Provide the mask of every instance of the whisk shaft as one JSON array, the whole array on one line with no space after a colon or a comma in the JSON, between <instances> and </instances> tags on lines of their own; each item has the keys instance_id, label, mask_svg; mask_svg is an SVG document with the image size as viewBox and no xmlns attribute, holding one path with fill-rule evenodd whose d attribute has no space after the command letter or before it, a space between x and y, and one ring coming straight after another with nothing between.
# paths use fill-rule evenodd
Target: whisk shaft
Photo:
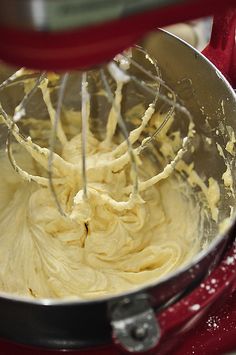
<instances>
[{"instance_id":1,"label":"whisk shaft","mask_svg":"<svg viewBox=\"0 0 236 355\"><path fill-rule=\"evenodd\" d=\"M82 156L82 169L83 189L83 198L87 200L87 185L86 164L86 146L87 126L89 113L88 110L89 100L89 96L87 88L87 73L83 71L82 78L82 90L81 88L82 93L81 114L82 125L81 130L81 136Z\"/></svg>"}]
</instances>

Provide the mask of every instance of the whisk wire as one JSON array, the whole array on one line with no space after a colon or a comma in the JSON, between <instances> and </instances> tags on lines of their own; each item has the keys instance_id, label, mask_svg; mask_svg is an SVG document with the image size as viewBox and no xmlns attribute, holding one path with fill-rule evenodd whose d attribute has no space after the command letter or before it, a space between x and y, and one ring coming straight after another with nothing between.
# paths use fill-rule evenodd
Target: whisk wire
<instances>
[{"instance_id":1,"label":"whisk wire","mask_svg":"<svg viewBox=\"0 0 236 355\"><path fill-rule=\"evenodd\" d=\"M177 101L176 95L174 91L162 80L159 68L156 61L149 56L148 53L138 46L135 46L135 49L143 54L148 61L153 65L156 71L156 75L153 74L138 63L130 56L125 55L127 54L122 54L120 58L124 57L128 61L141 72L144 74L155 83L159 83L159 86L156 85L155 89L149 87L145 81L138 79L135 75L130 74L130 78L139 86L154 97L154 101L153 104L157 104L156 103L158 99L162 99L166 103L170 104L170 109L169 109L160 125L156 128L155 132L150 135L149 139L146 139L140 147L140 151L146 147L158 134L164 127L171 117L172 117L175 110L175 105ZM165 100L166 96L160 93L160 88L163 87L171 94L172 100Z\"/></svg>"},{"instance_id":2,"label":"whisk wire","mask_svg":"<svg viewBox=\"0 0 236 355\"><path fill-rule=\"evenodd\" d=\"M66 84L68 80L69 74L68 72L62 76L61 83L59 90L57 106L55 114L55 117L51 131L49 146L48 168L48 172L49 186L50 190L60 214L65 217L66 213L63 209L58 198L54 185L53 180L53 168L54 152L57 134L57 129L61 114L61 112L66 85Z\"/></svg>"},{"instance_id":3,"label":"whisk wire","mask_svg":"<svg viewBox=\"0 0 236 355\"><path fill-rule=\"evenodd\" d=\"M36 80L34 85L32 89L25 94L22 100L18 106L16 108L14 112L13 119L12 117L13 122L18 122L25 114L25 108L27 104L27 103L32 97L37 90L39 86L43 80L46 76L46 72L42 72L38 77Z\"/></svg>"},{"instance_id":4,"label":"whisk wire","mask_svg":"<svg viewBox=\"0 0 236 355\"><path fill-rule=\"evenodd\" d=\"M82 99L81 108L81 119L82 123L81 132L81 136L82 156L82 169L83 189L83 199L87 200L87 183L86 164L86 144L88 131L87 127L88 125L89 111L88 113L89 100L89 96L87 88L88 83L87 82L87 73L83 71L82 76L81 95Z\"/></svg>"},{"instance_id":5,"label":"whisk wire","mask_svg":"<svg viewBox=\"0 0 236 355\"><path fill-rule=\"evenodd\" d=\"M122 117L121 113L114 100L114 99L110 86L106 77L106 75L103 69L100 69L100 73L102 81L104 85L104 87L107 93L107 98L111 105L113 105L115 111L117 115L117 121L123 135L126 141L128 149L128 152L130 157L131 167L133 174L132 178L134 183L133 184L133 189L132 193L134 197L136 195L138 194L138 175L137 166L132 146L129 139L129 135L125 124Z\"/></svg>"}]
</instances>

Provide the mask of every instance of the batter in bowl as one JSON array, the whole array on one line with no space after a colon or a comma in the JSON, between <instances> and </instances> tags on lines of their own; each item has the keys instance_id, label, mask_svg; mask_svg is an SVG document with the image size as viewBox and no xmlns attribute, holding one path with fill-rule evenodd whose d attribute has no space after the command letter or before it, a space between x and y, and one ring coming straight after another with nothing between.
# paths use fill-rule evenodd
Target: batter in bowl
<instances>
[{"instance_id":1,"label":"batter in bowl","mask_svg":"<svg viewBox=\"0 0 236 355\"><path fill-rule=\"evenodd\" d=\"M70 297L88 299L119 293L152 281L157 280L191 261L201 248L203 233L203 210L192 196L191 186L175 168L178 163L181 171L181 163L189 141L194 133L194 127L190 121L188 134L182 141L182 147L175 149L181 139L177 131L170 137L168 132L172 119L158 135L160 153L169 161L163 168L157 168L138 147L133 150L138 170L138 192L133 189L135 178L126 142L116 142L113 137L117 123L116 112L113 107L109 116L105 138L101 141L89 130L89 113L87 118L88 122L86 150L87 156L86 164L87 192L85 197L83 188L81 134L67 137L68 126L59 124L58 136L61 146L58 152L54 154L52 172L54 186L62 211L59 211L51 192L47 176L49 149L32 142L32 138L21 136L17 124L12 124L12 119L2 110L2 122L9 127L17 143L9 152L14 171L5 152L1 152L0 163L0 287L1 291L38 298L61 298ZM130 132L130 140L132 144L138 141L147 124L151 122L157 125L161 118L151 104L143 114L140 125ZM49 81L45 78L40 86L52 123L54 113L50 98ZM44 140L45 131L37 128L37 122L31 119L31 136ZM80 112L72 114L81 118ZM213 203L216 209L217 197Z\"/></svg>"}]
</instances>

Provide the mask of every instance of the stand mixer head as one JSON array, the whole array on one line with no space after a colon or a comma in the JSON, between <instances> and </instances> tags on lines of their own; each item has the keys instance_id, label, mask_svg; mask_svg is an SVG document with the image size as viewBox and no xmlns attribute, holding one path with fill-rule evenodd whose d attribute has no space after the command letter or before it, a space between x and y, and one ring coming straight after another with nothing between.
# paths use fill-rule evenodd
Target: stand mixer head
<instances>
[{"instance_id":1,"label":"stand mixer head","mask_svg":"<svg viewBox=\"0 0 236 355\"><path fill-rule=\"evenodd\" d=\"M44 70L57 70L61 71L94 67L110 60L117 54L136 43L145 33L156 28L209 15L220 12L230 6L234 7L234 0L227 0L223 2L215 2L215 0L193 0L183 1L177 0L169 1L151 0L125 1L111 2L107 0L59 0L20 0L3 0L0 4L0 23L1 37L0 58L5 61L18 67L23 66L30 68Z\"/></svg>"}]
</instances>

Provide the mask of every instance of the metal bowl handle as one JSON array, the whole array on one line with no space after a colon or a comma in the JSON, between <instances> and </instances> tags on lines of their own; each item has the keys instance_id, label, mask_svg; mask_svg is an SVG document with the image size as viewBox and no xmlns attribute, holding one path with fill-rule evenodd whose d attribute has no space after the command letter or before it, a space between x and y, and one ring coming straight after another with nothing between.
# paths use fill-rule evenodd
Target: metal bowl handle
<instances>
[{"instance_id":1,"label":"metal bowl handle","mask_svg":"<svg viewBox=\"0 0 236 355\"><path fill-rule=\"evenodd\" d=\"M130 297L126 297L112 303L110 303L110 310L109 310L111 321L113 343L123 352L134 353L147 352L157 346L161 336L161 331L154 311L150 304L149 297L147 294L138 294Z\"/></svg>"}]
</instances>

